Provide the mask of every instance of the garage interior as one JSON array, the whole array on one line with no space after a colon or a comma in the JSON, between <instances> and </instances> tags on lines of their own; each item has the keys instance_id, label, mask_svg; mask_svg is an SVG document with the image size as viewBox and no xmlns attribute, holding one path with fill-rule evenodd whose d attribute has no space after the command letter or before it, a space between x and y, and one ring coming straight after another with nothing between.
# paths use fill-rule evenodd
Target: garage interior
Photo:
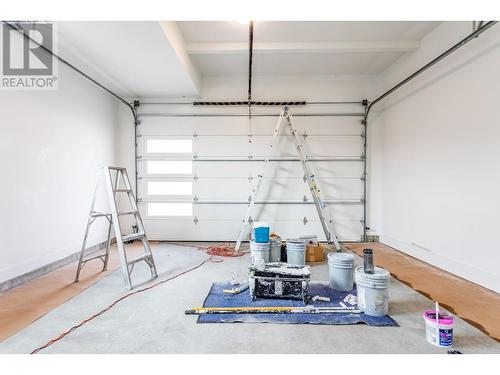
<instances>
[{"instance_id":1,"label":"garage interior","mask_svg":"<svg viewBox=\"0 0 500 375\"><path fill-rule=\"evenodd\" d=\"M496 21L56 21L53 26L53 43L42 51L53 60L56 89L0 90L3 130L0 152L3 160L2 247L0 255L0 353L409 353L500 353L500 293L499 253L492 235L496 230L500 183L497 114L500 91L500 27ZM340 302L339 312L217 313L208 309L232 307L231 300L255 295L251 265L262 272L271 259L258 257L251 248L261 227L279 236L291 255L292 239L317 237L302 252L310 271L309 294L303 302L316 307L311 290L330 290L334 254L353 254L356 269L366 270L367 248L372 250L375 267L389 272L387 314L373 319L355 303ZM437 309L453 321L453 346L433 345L426 340L425 311ZM30 43L26 23L2 21L3 43ZM236 288L221 297L221 305L210 305L220 284ZM254 305L262 309L288 307L289 300L281 299L278 305Z\"/></svg>"}]
</instances>

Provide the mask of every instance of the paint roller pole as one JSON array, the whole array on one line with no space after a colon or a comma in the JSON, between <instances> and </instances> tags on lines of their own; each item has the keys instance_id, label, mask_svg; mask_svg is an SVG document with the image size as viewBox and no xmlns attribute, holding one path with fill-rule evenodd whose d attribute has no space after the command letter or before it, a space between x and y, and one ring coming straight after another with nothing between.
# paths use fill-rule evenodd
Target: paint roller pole
<instances>
[{"instance_id":1,"label":"paint roller pole","mask_svg":"<svg viewBox=\"0 0 500 375\"><path fill-rule=\"evenodd\" d=\"M299 307L295 307L289 306L291 307L217 307L195 308L184 311L186 315L218 314L293 314L309 314L332 313L353 313L358 314L362 312L359 309L346 307L348 308L334 306L318 307L311 306Z\"/></svg>"}]
</instances>

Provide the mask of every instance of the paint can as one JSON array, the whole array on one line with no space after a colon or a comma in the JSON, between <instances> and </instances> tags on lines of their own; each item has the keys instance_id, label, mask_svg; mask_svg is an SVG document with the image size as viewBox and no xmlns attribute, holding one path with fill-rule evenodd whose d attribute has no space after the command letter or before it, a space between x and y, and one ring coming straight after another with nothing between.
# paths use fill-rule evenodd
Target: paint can
<instances>
[{"instance_id":1,"label":"paint can","mask_svg":"<svg viewBox=\"0 0 500 375\"><path fill-rule=\"evenodd\" d=\"M270 249L270 244L269 242L265 243L259 243L253 240L250 243L250 247L252 264L255 264L263 262L264 263L269 263Z\"/></svg>"},{"instance_id":2,"label":"paint can","mask_svg":"<svg viewBox=\"0 0 500 375\"><path fill-rule=\"evenodd\" d=\"M373 316L384 316L388 314L388 302L389 296L388 291L390 276L388 271L379 267L374 267L374 273L372 274L365 273L363 265L355 268L355 281L357 285L358 299L358 308L368 315Z\"/></svg>"},{"instance_id":3,"label":"paint can","mask_svg":"<svg viewBox=\"0 0 500 375\"><path fill-rule=\"evenodd\" d=\"M252 226L253 230L252 236L254 241L258 243L268 243L269 241L269 235L270 233L269 224L264 222L254 222Z\"/></svg>"},{"instance_id":4,"label":"paint can","mask_svg":"<svg viewBox=\"0 0 500 375\"><path fill-rule=\"evenodd\" d=\"M423 313L423 317L425 322L426 334L426 338L428 342L436 346L443 347L451 347L453 343L453 334L454 320L453 316L443 313L439 313L438 323L436 320L436 310L427 310ZM439 328L439 338L436 336Z\"/></svg>"},{"instance_id":5,"label":"paint can","mask_svg":"<svg viewBox=\"0 0 500 375\"><path fill-rule=\"evenodd\" d=\"M353 288L354 268L354 264L355 258L353 254L342 252L332 252L328 253L329 277L330 283L330 287L335 290L340 291L351 291Z\"/></svg>"},{"instance_id":6,"label":"paint can","mask_svg":"<svg viewBox=\"0 0 500 375\"><path fill-rule=\"evenodd\" d=\"M270 238L270 256L269 258L270 262L280 262L281 260L281 238L277 236L275 236Z\"/></svg>"},{"instance_id":7,"label":"paint can","mask_svg":"<svg viewBox=\"0 0 500 375\"><path fill-rule=\"evenodd\" d=\"M286 239L287 261L288 264L299 265L305 265L306 263L305 261L306 243L304 240L300 239Z\"/></svg>"}]
</instances>

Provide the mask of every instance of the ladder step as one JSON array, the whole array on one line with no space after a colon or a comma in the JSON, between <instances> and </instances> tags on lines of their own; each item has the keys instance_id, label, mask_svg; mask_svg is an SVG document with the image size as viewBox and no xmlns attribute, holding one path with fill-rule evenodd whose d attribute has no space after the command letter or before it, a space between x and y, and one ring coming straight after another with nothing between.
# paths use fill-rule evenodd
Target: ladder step
<instances>
[{"instance_id":1,"label":"ladder step","mask_svg":"<svg viewBox=\"0 0 500 375\"><path fill-rule=\"evenodd\" d=\"M135 233L127 235L122 236L122 241L124 242L131 241L144 238L145 237L145 233L141 232L137 233Z\"/></svg>"},{"instance_id":2,"label":"ladder step","mask_svg":"<svg viewBox=\"0 0 500 375\"><path fill-rule=\"evenodd\" d=\"M104 256L105 258L106 254L100 254L102 255L98 255L90 257L86 259L83 259L81 262L82 264L92 260L100 258L99 259L104 262Z\"/></svg>"},{"instance_id":3,"label":"ladder step","mask_svg":"<svg viewBox=\"0 0 500 375\"><path fill-rule=\"evenodd\" d=\"M138 213L138 210L132 209L128 210L125 210L117 211L118 216L129 215L134 214L134 215Z\"/></svg>"},{"instance_id":4,"label":"ladder step","mask_svg":"<svg viewBox=\"0 0 500 375\"><path fill-rule=\"evenodd\" d=\"M152 256L147 254L145 254L128 262L127 265L129 265L129 266L139 262L148 260L153 257Z\"/></svg>"},{"instance_id":5,"label":"ladder step","mask_svg":"<svg viewBox=\"0 0 500 375\"><path fill-rule=\"evenodd\" d=\"M132 189L114 189L114 192L132 192Z\"/></svg>"},{"instance_id":6,"label":"ladder step","mask_svg":"<svg viewBox=\"0 0 500 375\"><path fill-rule=\"evenodd\" d=\"M110 170L116 170L121 171L127 169L123 167L110 166L106 167Z\"/></svg>"},{"instance_id":7,"label":"ladder step","mask_svg":"<svg viewBox=\"0 0 500 375\"><path fill-rule=\"evenodd\" d=\"M108 217L112 215L110 214L98 212L92 212L91 215L91 217L95 218L96 217Z\"/></svg>"}]
</instances>

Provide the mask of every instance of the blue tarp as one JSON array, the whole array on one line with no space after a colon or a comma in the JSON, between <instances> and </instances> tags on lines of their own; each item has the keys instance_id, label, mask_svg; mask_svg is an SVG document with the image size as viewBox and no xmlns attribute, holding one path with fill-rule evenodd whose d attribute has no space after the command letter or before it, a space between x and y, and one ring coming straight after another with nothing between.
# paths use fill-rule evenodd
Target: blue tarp
<instances>
[{"instance_id":1,"label":"blue tarp","mask_svg":"<svg viewBox=\"0 0 500 375\"><path fill-rule=\"evenodd\" d=\"M269 314L203 314L198 317L198 323L275 323L302 324L345 325L363 323L372 326L399 326L392 318L387 315L383 317L374 317L366 315L362 313L333 313L307 314ZM303 302L298 300L278 299L258 299L253 302L248 289L239 294L232 295L223 293L223 289L233 289L229 282L222 283L213 283L210 291L204 302L203 307L246 307L297 306L304 306ZM329 303L320 301L310 302L314 306L320 307L333 306L338 306L348 294L358 295L356 288L348 292L340 292L332 290L328 285L317 283L310 283L308 295L313 296L317 295L331 298ZM350 305L344 302L348 307Z\"/></svg>"}]
</instances>

